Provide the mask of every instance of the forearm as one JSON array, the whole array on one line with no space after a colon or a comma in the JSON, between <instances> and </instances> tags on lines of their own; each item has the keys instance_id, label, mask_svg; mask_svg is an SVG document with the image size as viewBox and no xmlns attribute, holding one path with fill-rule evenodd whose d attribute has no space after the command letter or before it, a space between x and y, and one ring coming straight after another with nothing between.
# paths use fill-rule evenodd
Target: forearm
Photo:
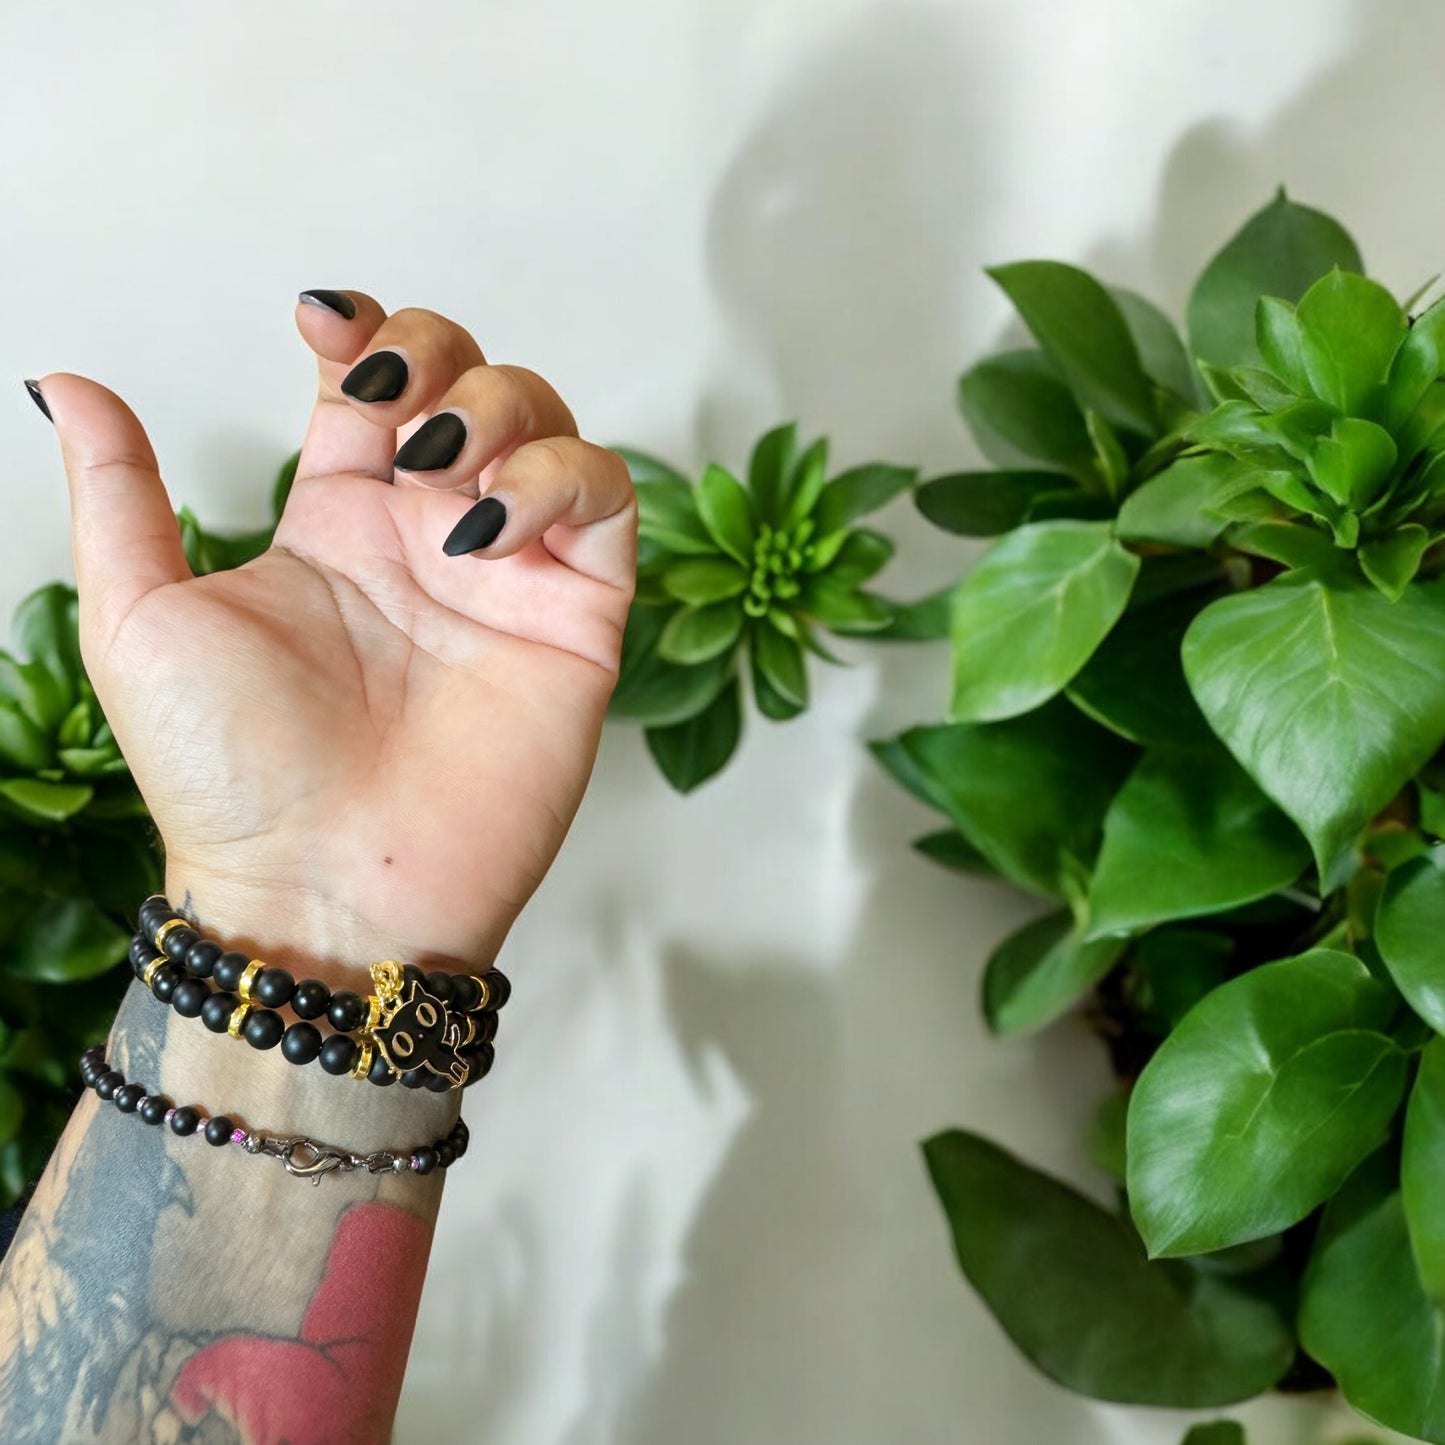
<instances>
[{"instance_id":1,"label":"forearm","mask_svg":"<svg viewBox=\"0 0 1445 1445\"><path fill-rule=\"evenodd\" d=\"M61 1140L0 1270L0 1439L77 1442L175 1439L182 1424L213 1415L236 1422L248 1443L386 1440L412 1334L443 1175L334 1173L313 1186L288 1174L278 1160L146 1124L86 1092ZM378 1086L288 1064L275 1049L262 1053L166 1008L137 982L122 1003L108 1046L116 1068L147 1090L267 1134L307 1136L365 1153L379 1148L404 1153L447 1133L457 1114L460 1094ZM204 931L294 969L320 954L315 971L339 983L329 959L397 957L396 940L369 939L340 918L329 932L322 907L248 913L250 901L228 893L198 888L185 911ZM167 896L187 896L181 879L171 876ZM301 942L283 944L289 920Z\"/></svg>"}]
</instances>

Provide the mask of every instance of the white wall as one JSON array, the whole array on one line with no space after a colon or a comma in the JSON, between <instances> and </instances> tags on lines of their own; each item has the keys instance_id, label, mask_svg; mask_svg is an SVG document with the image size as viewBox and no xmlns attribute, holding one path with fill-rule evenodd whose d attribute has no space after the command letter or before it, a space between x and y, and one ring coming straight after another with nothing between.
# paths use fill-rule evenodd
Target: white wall
<instances>
[{"instance_id":1,"label":"white wall","mask_svg":"<svg viewBox=\"0 0 1445 1445\"><path fill-rule=\"evenodd\" d=\"M587 435L643 445L687 463L741 458L759 429L789 415L833 436L840 462L876 456L942 470L973 458L951 404L955 373L996 341L1006 310L979 267L1032 254L1077 260L1177 307L1205 256L1279 183L1349 222L1376 274L1403 291L1443 267L1439 68L1445 13L1425 0L1170 0L957 0L935 4L818 0L528 0L110 5L0 0L0 419L6 454L0 606L69 567L66 508L54 442L19 381L58 368L91 373L127 396L151 429L172 493L216 525L261 522L271 469L300 437L312 371L290 319L296 290L339 285L457 316L496 358L537 367L569 397ZM472 1105L474 1151L449 1187L397 1440L524 1445L922 1445L943 1442L1173 1445L1184 1418L1098 1407L1054 1390L1020 1360L955 1272L915 1142L950 1122L974 1126L1092 1187L1078 1129L1105 1072L1092 1042L1067 1025L1030 1044L990 1042L977 1022L976 981L986 948L1029 907L1001 890L953 879L905 850L930 820L876 773L860 740L942 715L947 668L942 650L854 648L859 667L816 674L818 705L785 727L752 720L740 761L690 800L657 779L635 730L612 726L574 832L502 957L516 984L496 1069ZM881 519L905 544L880 584L913 596L956 575L965 553L897 503ZM1245 1411L1265 1445L1303 1445L1333 1428L1318 1407L1272 1402Z\"/></svg>"}]
</instances>

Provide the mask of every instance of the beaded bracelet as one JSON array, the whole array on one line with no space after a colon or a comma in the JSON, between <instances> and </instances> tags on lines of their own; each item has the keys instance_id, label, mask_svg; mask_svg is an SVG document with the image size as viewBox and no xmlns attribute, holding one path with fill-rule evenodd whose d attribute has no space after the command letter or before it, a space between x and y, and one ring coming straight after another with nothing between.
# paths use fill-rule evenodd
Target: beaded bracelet
<instances>
[{"instance_id":1,"label":"beaded bracelet","mask_svg":"<svg viewBox=\"0 0 1445 1445\"><path fill-rule=\"evenodd\" d=\"M211 1146L240 1145L248 1154L275 1157L293 1177L308 1178L318 1185L323 1174L364 1169L373 1174L387 1173L424 1175L448 1167L466 1152L470 1132L460 1116L446 1137L407 1153L382 1150L359 1154L301 1136L272 1136L243 1128L227 1115L208 1116L195 1106L176 1107L164 1095L150 1094L140 1085L129 1081L107 1062L103 1045L93 1045L81 1055L80 1074L86 1086L94 1090L99 1098L113 1102L121 1113L134 1113L150 1126L168 1124L177 1136L200 1134Z\"/></svg>"},{"instance_id":2,"label":"beaded bracelet","mask_svg":"<svg viewBox=\"0 0 1445 1445\"><path fill-rule=\"evenodd\" d=\"M365 998L349 990L332 991L319 979L295 980L287 969L267 965L205 938L158 893L141 903L140 926L131 946L131 965L155 995L187 1017L199 1016L211 1030L243 1038L260 1050L280 1045L287 1060L301 1065L318 1058L324 1071L386 1085L400 1078L405 1085L442 1091L474 1082L491 1068L498 1010L510 997L510 981L496 968L478 976L423 971L387 961L370 965L375 992ZM302 1021L286 1027L275 1010L289 1005ZM311 1020L324 1016L339 1032L325 1037Z\"/></svg>"}]
</instances>

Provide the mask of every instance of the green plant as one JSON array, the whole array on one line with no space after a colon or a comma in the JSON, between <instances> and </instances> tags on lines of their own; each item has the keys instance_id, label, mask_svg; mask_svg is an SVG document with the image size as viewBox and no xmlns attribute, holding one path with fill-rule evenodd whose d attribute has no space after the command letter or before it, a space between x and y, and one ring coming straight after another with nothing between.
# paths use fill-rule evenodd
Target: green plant
<instances>
[{"instance_id":1,"label":"green plant","mask_svg":"<svg viewBox=\"0 0 1445 1445\"><path fill-rule=\"evenodd\" d=\"M746 664L756 707L767 718L784 721L801 713L810 701L805 652L840 663L816 635L819 627L843 636L867 635L899 623L892 604L860 586L882 568L895 550L887 536L852 524L912 485L915 471L879 464L857 467L827 479L827 442L820 440L799 451L796 424L786 424L764 435L753 450L745 484L716 463L707 467L696 485L656 458L623 448L636 486L640 511L637 591L624 636L620 675L608 713L643 723L649 751L670 784L686 793L722 768L735 750L742 732L741 671Z\"/></svg>"},{"instance_id":2,"label":"green plant","mask_svg":"<svg viewBox=\"0 0 1445 1445\"><path fill-rule=\"evenodd\" d=\"M0 652L0 1205L12 1203L39 1174L80 1092L74 1064L85 1047L104 1038L129 974L125 961L137 902L162 884L160 842L86 674L78 648L78 594L67 584L53 582L22 600L12 622L13 652ZM205 532L187 508L178 513L188 558L197 574L237 565L265 549L274 527L232 538ZM295 472L295 456L283 468L272 497L276 516Z\"/></svg>"},{"instance_id":3,"label":"green plant","mask_svg":"<svg viewBox=\"0 0 1445 1445\"><path fill-rule=\"evenodd\" d=\"M1119 1208L1106 1208L968 1131L944 1131L922 1146L963 1270L1019 1348L1056 1382L1105 1400L1212 1409L1266 1390L1338 1386L1363 1415L1422 1440L1445 1440L1445 809L1445 302L1413 315L1363 272L1356 246L1337 222L1280 194L1212 259L1189 297L1187 349L1158 309L1060 262L1026 262L993 270L1038 345L984 360L961 378L960 402L980 447L998 468L924 481L915 496L926 517L956 532L997 538L948 601L954 682L948 720L871 742L877 761L947 822L916 845L941 864L996 875L1047 900L1047 911L996 947L982 978L982 1010L998 1035L1036 1031L1081 1004L1108 1046L1120 1087L1100 1104L1088 1148L1117 1184Z\"/></svg>"}]
</instances>

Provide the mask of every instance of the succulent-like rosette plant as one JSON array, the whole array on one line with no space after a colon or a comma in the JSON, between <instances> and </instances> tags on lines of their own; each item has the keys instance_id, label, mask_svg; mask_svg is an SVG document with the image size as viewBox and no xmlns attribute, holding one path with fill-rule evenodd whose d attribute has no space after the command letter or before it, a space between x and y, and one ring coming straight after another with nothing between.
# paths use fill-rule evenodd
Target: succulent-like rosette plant
<instances>
[{"instance_id":1,"label":"succulent-like rosette plant","mask_svg":"<svg viewBox=\"0 0 1445 1445\"><path fill-rule=\"evenodd\" d=\"M842 636L865 636L891 627L896 612L887 600L861 586L884 566L895 550L888 536L853 524L911 486L917 473L907 468L870 463L827 478L827 442L821 439L800 450L795 422L763 435L753 450L745 483L719 464L709 465L695 484L661 460L624 448L639 498L638 586L624 638L620 677L608 712L643 722L650 752L669 783L687 792L725 766L742 734L741 671L746 667L758 712L775 721L796 717L810 702L806 654L841 663L819 638L819 628Z\"/></svg>"}]
</instances>

